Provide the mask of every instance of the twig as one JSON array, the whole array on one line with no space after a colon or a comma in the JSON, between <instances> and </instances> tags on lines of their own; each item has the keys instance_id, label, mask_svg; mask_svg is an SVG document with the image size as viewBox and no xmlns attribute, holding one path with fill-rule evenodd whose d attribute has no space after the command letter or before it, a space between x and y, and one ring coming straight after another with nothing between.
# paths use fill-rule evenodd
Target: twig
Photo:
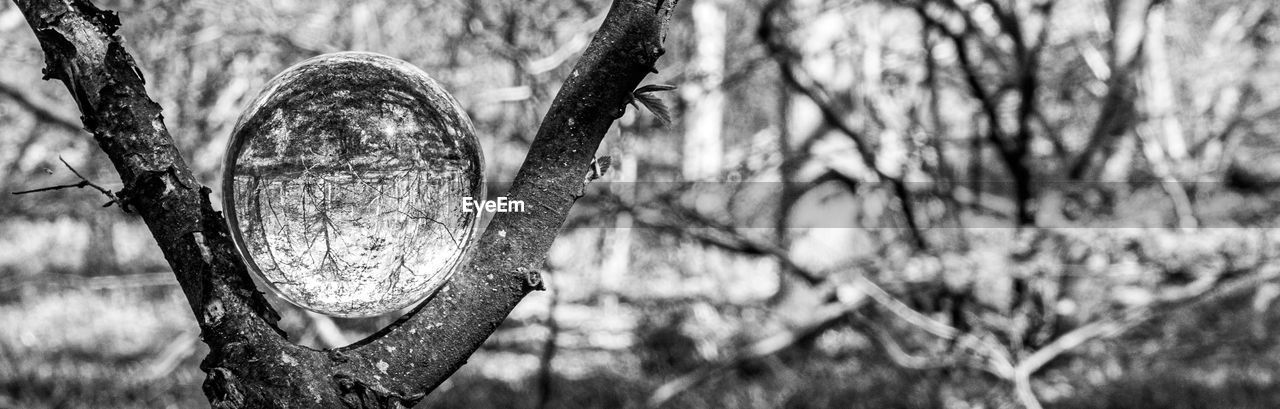
<instances>
[{"instance_id":1,"label":"twig","mask_svg":"<svg viewBox=\"0 0 1280 409\"><path fill-rule=\"evenodd\" d=\"M917 356L909 353L889 334L887 330L870 325L869 332L874 336L870 339L880 344L886 355L894 364L904 368L918 370L924 370L945 368L957 364L956 360L950 357Z\"/></svg>"},{"instance_id":2,"label":"twig","mask_svg":"<svg viewBox=\"0 0 1280 409\"><path fill-rule=\"evenodd\" d=\"M1193 205L1188 194L1174 173L1173 166L1166 150L1148 134L1147 130L1140 127L1134 131L1143 153L1147 160L1149 168L1157 177L1163 189L1171 202L1178 227L1184 232L1194 231L1200 224L1195 214Z\"/></svg>"},{"instance_id":3,"label":"twig","mask_svg":"<svg viewBox=\"0 0 1280 409\"><path fill-rule=\"evenodd\" d=\"M1015 182L1016 221L1019 227L1034 224L1034 215L1029 203L1034 197L1032 182L1033 174L1024 162L1029 151L1032 138L1031 120L1038 109L1035 104L1039 80L1036 73L1040 62L1040 52L1048 32L1049 20L1053 7L1053 1L1042 3L1038 8L1044 23L1036 36L1038 43L1028 47L1024 39L1018 16L1011 10L1006 14L998 4L992 1L986 1L995 12L995 18L1005 34L1014 45L1015 51L1013 66L1003 66L1002 71L1016 72L1012 80L1016 85L1016 92L1020 94L1016 130L1002 129L998 102L1001 91L991 93L983 86L980 68L969 54L969 35L977 35L974 30L977 24L971 15L953 2L942 2L943 6L959 14L965 20L965 28L961 33L950 30L945 22L930 15L924 2L912 6L927 29L932 29L951 40L957 51L957 58L972 95L979 103L988 123L986 137L995 148ZM996 41L988 41L983 44L990 44ZM992 52L984 48L984 53Z\"/></svg>"},{"instance_id":4,"label":"twig","mask_svg":"<svg viewBox=\"0 0 1280 409\"><path fill-rule=\"evenodd\" d=\"M670 215L675 213L674 220L665 220L673 217L660 217L637 206L619 203L621 208L635 216L641 224L665 229L693 239L703 244L748 255L771 256L783 263L789 270L811 285L821 284L826 278L796 264L785 249L773 243L749 237L734 228L707 217L692 209L672 208L657 211Z\"/></svg>"},{"instance_id":5,"label":"twig","mask_svg":"<svg viewBox=\"0 0 1280 409\"><path fill-rule=\"evenodd\" d=\"M888 174L879 168L872 147L864 136L843 119L843 114L836 111L829 92L801 67L797 67L793 64L798 57L796 51L787 47L779 37L774 15L785 6L785 0L774 0L767 4L761 15L758 36L764 44L770 56L774 58L781 71L783 80L788 87L800 93L813 102L819 109L824 121L853 141L856 150L864 165L880 179L888 181L898 199L908 229L912 234L912 242L918 250L927 250L929 246L915 218L915 211L911 200L910 193L902 179Z\"/></svg>"},{"instance_id":6,"label":"twig","mask_svg":"<svg viewBox=\"0 0 1280 409\"><path fill-rule=\"evenodd\" d=\"M562 66L573 56L583 51L587 46L596 29L603 23L606 13L601 13L585 21L581 26L580 31L547 56L535 59L531 58L524 63L529 75L540 75Z\"/></svg>"},{"instance_id":7,"label":"twig","mask_svg":"<svg viewBox=\"0 0 1280 409\"><path fill-rule=\"evenodd\" d=\"M74 188L78 188L91 187L111 199L101 207L109 207L110 205L119 203L119 198L110 190L104 188L90 181L82 175L61 157L58 159L74 174L81 180L77 183L60 185L28 190L11 192L14 195L19 195Z\"/></svg>"}]
</instances>

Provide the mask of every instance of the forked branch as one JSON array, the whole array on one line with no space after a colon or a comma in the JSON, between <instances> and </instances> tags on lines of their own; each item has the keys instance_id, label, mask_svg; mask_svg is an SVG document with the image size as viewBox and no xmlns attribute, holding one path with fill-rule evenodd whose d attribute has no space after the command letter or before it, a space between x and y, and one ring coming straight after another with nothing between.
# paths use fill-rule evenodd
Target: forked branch
<instances>
[{"instance_id":1,"label":"forked branch","mask_svg":"<svg viewBox=\"0 0 1280 409\"><path fill-rule=\"evenodd\" d=\"M76 101L88 129L120 173L129 202L147 224L173 270L200 325L202 338L211 348L201 367L208 374L203 389L215 408L268 407L407 407L419 401L462 365L532 287L525 272L540 265L571 207L603 134L623 112L632 91L652 69L659 56L675 0L617 0L554 101L508 195L531 204L529 213L503 213L494 218L469 260L443 289L400 321L368 339L338 350L317 351L289 343L275 324L277 316L257 290L233 248L221 214L211 207L208 188L202 186L180 155L162 119L160 106L146 95L143 77L116 32L121 23L116 13L99 9L86 0L15 0L45 51L47 77L63 82Z\"/></svg>"}]
</instances>

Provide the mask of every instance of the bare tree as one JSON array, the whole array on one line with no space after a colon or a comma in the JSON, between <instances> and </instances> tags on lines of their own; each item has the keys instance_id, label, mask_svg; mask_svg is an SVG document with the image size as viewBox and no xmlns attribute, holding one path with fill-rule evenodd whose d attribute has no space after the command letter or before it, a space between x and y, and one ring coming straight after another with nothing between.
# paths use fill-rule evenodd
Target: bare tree
<instances>
[{"instance_id":1,"label":"bare tree","mask_svg":"<svg viewBox=\"0 0 1280 409\"><path fill-rule=\"evenodd\" d=\"M1119 290L1138 284L1116 277L1125 266L1063 267L1062 248L1087 249L1102 261L1118 252L1145 262L1141 277L1178 276L1178 268L1116 244L1089 243L1097 239L1042 222L1048 195L1065 190L1049 182L1084 160L1082 177L1093 178L1125 140L1142 148L1146 163L1127 163L1121 169L1147 165L1171 200L1177 227L1195 231L1194 200L1177 179L1195 177L1200 141L1212 140L1198 129L1230 132L1230 127L1182 126L1190 120L1176 116L1182 104L1176 59L1170 61L1164 2L1112 1L1098 27L1087 38L1068 28L1051 36L1052 26L1086 15L1069 2L953 1L815 2L837 23L805 15L808 0L766 1L760 17L759 38L779 69L784 106L791 92L815 110L809 131L783 136L780 150L789 151L779 168L795 186L779 203L778 239L752 237L749 230L684 207L648 212L662 200L626 206L640 224L734 254L772 258L822 301L811 320L742 345L725 345L734 352L668 381L653 392L650 403L657 407L709 380L794 347L826 330L850 327L867 335L890 361L905 369L922 370L945 369L1006 386L1003 399L1020 407L1039 408L1044 389L1070 360L1091 357L1097 341L1123 339L1132 329L1167 321L1173 315L1203 307L1221 308L1223 300L1243 295L1280 277L1275 258L1197 270L1192 280L1149 282L1132 296ZM885 138L912 131L912 127L931 129L939 165L926 173L947 182L943 154L951 135L972 127L977 153L963 158L983 170L982 149L991 149L1014 183L1001 211L989 197L982 202L1020 226L994 248L1009 264L965 266L947 252L976 253L968 244L956 245L948 239L968 232L938 232L927 210L919 212L920 229L939 239L912 249L908 258L936 263L931 278L917 281L940 289L923 291L908 276L914 267L892 264L889 252L869 251L833 268L808 261L787 242L785 227L794 203L787 198L834 179L849 185L878 180L893 188L906 185L885 162ZM922 61L928 71L917 77L899 70L900 80L883 75L889 71L871 63L881 47L876 33L846 40L854 51L803 52L803 42L815 38L805 28L866 28L853 22L866 13L901 31L918 30L919 37L902 36L895 60ZM788 172L787 163L811 163L808 133L850 138L855 155L837 156L861 163L843 168L869 168L870 175L843 175L833 170L809 182ZM873 82L854 89L813 67L833 55L863 63L858 72ZM1058 84L1078 84L1064 79L1064 72L1093 73L1086 105L1058 91ZM933 113L932 121L895 126L893 103L916 104L906 111ZM1244 21L1238 35L1248 39L1265 13L1249 5L1235 17ZM899 88L923 87L931 94L926 99L909 92L884 96L875 81L901 81ZM902 202L898 211L911 223L910 194L928 201L929 191L895 191ZM1235 116L1242 93L1227 99L1222 112ZM939 94L952 97L941 111L961 111L963 115L940 115ZM958 189L938 189L944 200L959 200ZM1024 269L1047 260L1059 270ZM1200 236L1168 234L1183 241L1208 240ZM1229 86L1247 89L1248 81L1234 78ZM784 113L784 135L796 129ZM1257 296L1262 304L1270 302L1270 290ZM1081 315L1079 304L1100 310ZM1112 50L1098 51L1096 42L1107 42ZM957 277L976 273L972 282Z\"/></svg>"},{"instance_id":2,"label":"bare tree","mask_svg":"<svg viewBox=\"0 0 1280 409\"><path fill-rule=\"evenodd\" d=\"M187 165L163 121L160 106L145 94L144 78L117 32L121 21L116 13L98 8L86 0L16 0L46 54L46 77L63 81L83 114L83 122L120 174L125 189L118 193L122 209L136 212L143 218L172 268L200 325L202 338L211 348L201 367L208 375L203 388L214 408L273 407L411 407L458 369L528 292L543 286L538 269L560 226L582 190L583 178L608 127L623 113L633 91L661 55L674 0L617 0L553 103L508 194L529 204L527 213L503 213L494 218L468 262L446 287L400 320L367 339L343 348L316 351L289 342L275 324L279 317L255 287L231 243L223 218L209 200L210 189L201 185Z\"/></svg>"}]
</instances>

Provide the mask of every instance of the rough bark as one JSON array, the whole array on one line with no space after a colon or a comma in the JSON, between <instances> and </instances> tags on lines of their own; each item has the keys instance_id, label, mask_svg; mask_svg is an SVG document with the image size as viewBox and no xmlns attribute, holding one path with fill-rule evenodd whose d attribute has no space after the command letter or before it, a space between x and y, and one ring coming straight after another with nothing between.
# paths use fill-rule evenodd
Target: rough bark
<instances>
[{"instance_id":1,"label":"rough bark","mask_svg":"<svg viewBox=\"0 0 1280 409\"><path fill-rule=\"evenodd\" d=\"M417 309L373 336L348 347L319 351L292 344L275 325L278 317L254 285L230 241L222 214L211 207L208 188L201 185L184 161L163 122L160 106L145 94L144 79L116 32L121 22L114 12L99 9L87 0L15 0L45 50L45 77L63 82L78 104L85 125L115 166L125 186L120 194L123 207L142 216L174 271L211 351L200 367L209 374L203 387L214 408L273 407L408 407L417 402L459 368L528 292L542 286L537 270L582 187L582 180L609 125L623 113L631 92L650 71L663 50L662 45L674 0L616 0L596 35L554 101L507 196L527 203L528 212L497 214L453 280Z\"/></svg>"}]
</instances>

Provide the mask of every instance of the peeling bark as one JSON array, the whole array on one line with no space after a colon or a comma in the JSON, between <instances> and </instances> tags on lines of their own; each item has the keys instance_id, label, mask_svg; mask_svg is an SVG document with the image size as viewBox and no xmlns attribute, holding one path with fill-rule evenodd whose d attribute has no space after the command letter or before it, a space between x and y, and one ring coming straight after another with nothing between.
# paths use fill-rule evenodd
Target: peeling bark
<instances>
[{"instance_id":1,"label":"peeling bark","mask_svg":"<svg viewBox=\"0 0 1280 409\"><path fill-rule=\"evenodd\" d=\"M203 388L214 408L307 407L399 408L413 406L459 368L528 292L541 286L530 280L532 268L540 265L572 205L596 150L610 124L623 113L631 92L650 71L660 55L674 0L617 0L552 105L511 188L509 197L527 202L530 212L497 214L467 261L444 288L402 319L369 338L344 348L319 351L289 343L275 323L279 318L258 291L232 245L221 213L213 209L208 197L210 190L199 183L181 156L163 122L160 106L146 95L143 76L116 33L121 21L116 13L99 9L86 0L15 0L45 50L45 77L63 82L78 104L85 125L114 165L126 187L120 192L121 206L142 216L174 271L211 350L201 367L208 375Z\"/></svg>"}]
</instances>

